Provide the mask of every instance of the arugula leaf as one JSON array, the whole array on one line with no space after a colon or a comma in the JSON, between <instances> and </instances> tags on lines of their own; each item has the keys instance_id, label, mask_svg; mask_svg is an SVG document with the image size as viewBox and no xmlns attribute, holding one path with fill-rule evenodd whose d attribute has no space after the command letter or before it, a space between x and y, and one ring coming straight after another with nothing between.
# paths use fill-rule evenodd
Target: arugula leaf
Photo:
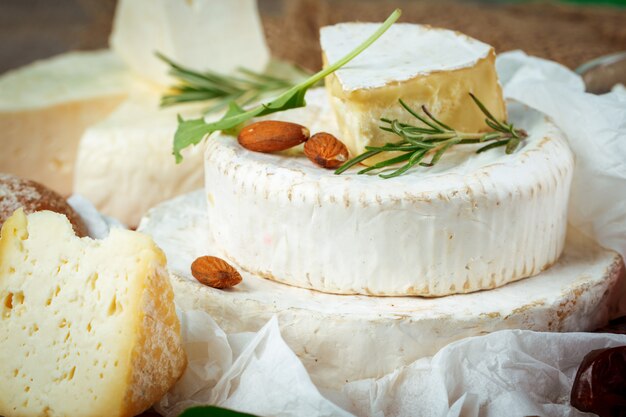
<instances>
[{"instance_id":1,"label":"arugula leaf","mask_svg":"<svg viewBox=\"0 0 626 417\"><path fill-rule=\"evenodd\" d=\"M202 406L200 407L196 407L190 408L184 411L179 417L256 417L256 416L249 414L235 411L218 407L212 406Z\"/></svg>"},{"instance_id":2,"label":"arugula leaf","mask_svg":"<svg viewBox=\"0 0 626 417\"><path fill-rule=\"evenodd\" d=\"M286 110L306 106L305 95L308 89L324 78L349 62L366 49L382 35L401 15L401 9L396 9L376 31L358 47L338 61L291 88L269 103L258 106L246 112L237 105L230 105L227 113L218 122L206 123L203 118L186 120L179 117L179 124L174 138L173 151L177 163L181 162L183 158L181 152L186 147L197 144L202 141L204 137L216 131L233 129L252 118Z\"/></svg>"}]
</instances>

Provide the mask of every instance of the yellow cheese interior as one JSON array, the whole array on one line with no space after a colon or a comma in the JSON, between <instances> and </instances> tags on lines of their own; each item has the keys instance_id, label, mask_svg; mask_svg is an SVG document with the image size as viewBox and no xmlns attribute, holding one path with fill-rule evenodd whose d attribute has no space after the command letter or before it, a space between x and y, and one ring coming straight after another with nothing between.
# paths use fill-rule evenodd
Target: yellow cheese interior
<instances>
[{"instance_id":1,"label":"yellow cheese interior","mask_svg":"<svg viewBox=\"0 0 626 417\"><path fill-rule=\"evenodd\" d=\"M132 416L147 408L161 397L182 373L186 361L180 343L180 331L174 308L172 290L164 271L165 257L148 237L136 232L115 229L109 238L99 241L75 236L65 216L50 212L37 212L26 217L20 209L4 223L0 238L0 416Z\"/></svg>"},{"instance_id":2,"label":"yellow cheese interior","mask_svg":"<svg viewBox=\"0 0 626 417\"><path fill-rule=\"evenodd\" d=\"M473 92L497 119L506 120L506 109L495 67L495 54L492 49L485 58L479 60L474 66L453 70L435 72L417 76L409 80L390 84L377 88L366 88L349 91L344 90L337 76L333 74L326 78L326 84L342 135L341 139L349 149L352 157L364 152L366 146L379 146L389 142L398 142L402 138L380 129L380 118L386 118L419 126L421 122L407 112L399 103L400 98L418 112L423 104L441 121L455 129L467 132L480 132L492 130L484 123L485 117L471 99L468 93ZM394 156L388 154L367 159L366 166Z\"/></svg>"}]
</instances>

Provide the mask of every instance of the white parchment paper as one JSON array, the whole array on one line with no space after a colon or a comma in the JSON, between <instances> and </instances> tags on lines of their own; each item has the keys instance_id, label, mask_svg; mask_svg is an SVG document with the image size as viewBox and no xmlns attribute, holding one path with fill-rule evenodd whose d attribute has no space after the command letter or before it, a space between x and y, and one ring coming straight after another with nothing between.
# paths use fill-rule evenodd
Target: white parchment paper
<instances>
[{"instance_id":1,"label":"white parchment paper","mask_svg":"<svg viewBox=\"0 0 626 417\"><path fill-rule=\"evenodd\" d=\"M87 229L88 236L95 239L102 239L109 235L110 228L128 228L117 220L113 218L101 214L92 203L91 201L79 194L74 194L68 198L67 202L81 217Z\"/></svg>"},{"instance_id":2,"label":"white parchment paper","mask_svg":"<svg viewBox=\"0 0 626 417\"><path fill-rule=\"evenodd\" d=\"M320 393L311 381L299 360L282 339L276 319L272 320L256 334L225 334L206 313L195 311L180 312L189 365L185 375L156 408L167 417L179 415L186 407L202 404L212 404L264 416L370 416L374 417L417 416L457 417L542 416L558 417L590 415L569 407L569 394L576 370L585 355L593 349L626 345L626 335L579 333L563 334L510 330L462 340L448 345L431 358L423 358L380 379L358 381L345 385L341 391ZM570 204L570 223L605 246L626 254L626 104L626 94L617 88L612 94L598 96L584 93L584 85L579 76L559 64L527 56L520 51L500 55L497 65L505 95L545 113L566 133L576 157L576 166ZM367 349L365 345L353 349Z\"/></svg>"},{"instance_id":3,"label":"white parchment paper","mask_svg":"<svg viewBox=\"0 0 626 417\"><path fill-rule=\"evenodd\" d=\"M548 115L567 136L576 159L569 208L569 222L604 246L618 251L625 257L626 250L626 92L618 87L608 94L600 95L585 93L583 80L570 70L554 62L528 56L519 50L499 55L496 65L506 97L519 101Z\"/></svg>"}]
</instances>

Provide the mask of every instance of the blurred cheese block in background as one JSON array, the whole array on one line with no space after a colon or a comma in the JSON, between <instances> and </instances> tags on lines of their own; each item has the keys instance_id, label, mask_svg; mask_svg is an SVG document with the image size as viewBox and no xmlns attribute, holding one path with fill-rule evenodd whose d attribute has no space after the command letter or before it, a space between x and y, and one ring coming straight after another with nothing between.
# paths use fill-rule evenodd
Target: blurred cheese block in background
<instances>
[{"instance_id":1,"label":"blurred cheese block in background","mask_svg":"<svg viewBox=\"0 0 626 417\"><path fill-rule=\"evenodd\" d=\"M488 129L484 122L485 117L471 99L468 93L473 92L499 121L506 119L506 110L495 68L495 53L492 47L458 32L421 25L396 23L365 51L345 66L326 78L326 83L337 118L342 131L342 139L353 155L363 153L366 146L380 146L388 142L397 142L399 137L379 129L381 117L415 125L420 123L399 104L400 98L418 112L423 104L441 121L458 130L468 132L484 131ZM343 23L321 29L320 38L325 66L335 62L351 51L375 31L379 25L374 23ZM371 158L366 162L370 164L389 157Z\"/></svg>"},{"instance_id":2,"label":"blurred cheese block in background","mask_svg":"<svg viewBox=\"0 0 626 417\"><path fill-rule=\"evenodd\" d=\"M20 209L3 224L0 240L0 416L133 416L146 409L168 391L183 372L186 362L180 339L180 325L175 313L172 289L165 270L165 256L149 237L135 232L115 228L106 240L75 237L70 222L62 215L47 211L39 212L26 216Z\"/></svg>"},{"instance_id":3,"label":"blurred cheese block in background","mask_svg":"<svg viewBox=\"0 0 626 417\"><path fill-rule=\"evenodd\" d=\"M159 108L160 92L146 88L136 88L125 102L118 107L108 118L87 129L78 147L75 176L74 192L88 198L104 214L114 217L131 226L137 225L142 215L151 207L165 199L203 187L203 145L188 148L184 153L184 161L177 165L172 154L172 144L177 125L177 114L185 118L198 116L206 104L192 104L163 109Z\"/></svg>"},{"instance_id":4,"label":"blurred cheese block in background","mask_svg":"<svg viewBox=\"0 0 626 417\"><path fill-rule=\"evenodd\" d=\"M159 52L181 65L197 70L210 70L222 73L230 73L237 68L242 66L255 71L262 71L268 63L270 55L265 40L255 0L195 0L191 1L151 0L120 0L117 6L110 43L112 48L134 72L145 78L163 85L169 85L172 81L167 74L168 66L155 56L155 52Z\"/></svg>"},{"instance_id":5,"label":"blurred cheese block in background","mask_svg":"<svg viewBox=\"0 0 626 417\"><path fill-rule=\"evenodd\" d=\"M9 173L37 181L64 195L69 195L72 190L73 170L77 144L86 127L103 119L125 98L133 80L120 59L109 51L73 52L37 62L0 76L0 142L2 146L0 153L0 171Z\"/></svg>"}]
</instances>

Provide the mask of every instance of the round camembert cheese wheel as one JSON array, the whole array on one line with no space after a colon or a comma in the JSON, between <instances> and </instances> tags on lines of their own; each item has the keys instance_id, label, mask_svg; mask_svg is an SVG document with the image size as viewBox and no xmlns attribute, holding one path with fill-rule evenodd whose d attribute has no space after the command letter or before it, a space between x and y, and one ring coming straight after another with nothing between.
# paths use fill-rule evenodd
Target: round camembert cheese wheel
<instances>
[{"instance_id":1,"label":"round camembert cheese wheel","mask_svg":"<svg viewBox=\"0 0 626 417\"><path fill-rule=\"evenodd\" d=\"M139 230L150 235L165 252L178 308L185 310L201 310L210 314L227 333L258 331L272 316L277 316L283 338L303 362L315 383L322 387L340 388L347 381L380 377L425 356L431 356L447 344L465 337L475 336L503 329L526 329L538 331L589 331L601 327L610 319L626 314L626 276L622 259L617 253L604 249L570 228L564 252L555 265L537 276L487 291L436 298L408 297L376 297L326 294L273 282L242 271L243 282L228 290L214 289L201 284L191 276L190 265L196 257L207 255L224 256L218 244L206 232L209 226L204 193L200 191L165 202L151 210L142 221Z\"/></svg>"},{"instance_id":2,"label":"round camembert cheese wheel","mask_svg":"<svg viewBox=\"0 0 626 417\"><path fill-rule=\"evenodd\" d=\"M565 236L568 199L573 167L573 156L561 132L541 115L527 109L510 107L510 119L520 128L526 129L529 135L515 153L507 156L501 148L478 154L474 146L463 146L450 152L433 168L419 167L400 177L384 180L374 175L356 175L356 169L341 175L317 167L301 154L262 154L245 150L231 136L215 135L208 140L205 156L205 184L209 218L208 232L227 257L246 270L270 279L296 286L325 292L343 294L439 296L493 288L536 274L552 265L562 252ZM324 130L337 131L323 89L309 93L307 108L280 114L280 118L305 125L314 133Z\"/></svg>"}]
</instances>

